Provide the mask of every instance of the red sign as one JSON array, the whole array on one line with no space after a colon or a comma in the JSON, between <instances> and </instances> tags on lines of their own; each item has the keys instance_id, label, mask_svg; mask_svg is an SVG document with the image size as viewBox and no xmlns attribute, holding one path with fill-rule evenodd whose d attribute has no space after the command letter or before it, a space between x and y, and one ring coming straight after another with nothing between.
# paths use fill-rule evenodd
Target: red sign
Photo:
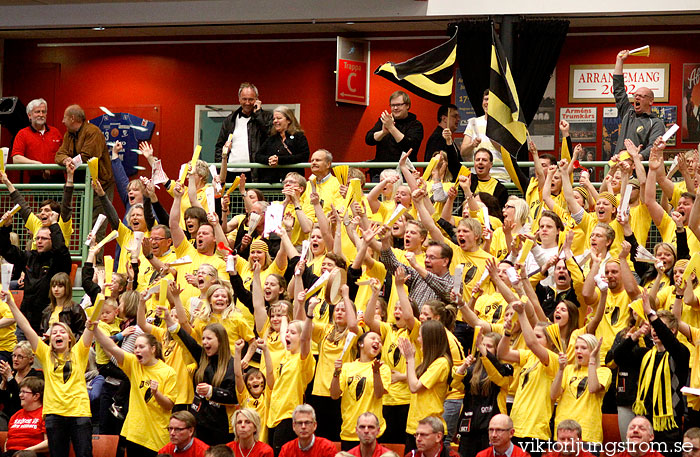
<instances>
[{"instance_id":1,"label":"red sign","mask_svg":"<svg viewBox=\"0 0 700 457\"><path fill-rule=\"evenodd\" d=\"M337 88L336 101L359 104L364 104L367 98L366 69L366 62L338 59Z\"/></svg>"}]
</instances>

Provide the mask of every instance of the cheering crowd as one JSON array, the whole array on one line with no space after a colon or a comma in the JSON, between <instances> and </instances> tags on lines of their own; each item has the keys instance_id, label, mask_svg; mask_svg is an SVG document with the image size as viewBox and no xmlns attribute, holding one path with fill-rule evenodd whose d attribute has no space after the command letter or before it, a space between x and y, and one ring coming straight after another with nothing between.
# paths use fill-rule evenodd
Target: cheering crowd
<instances>
[{"instance_id":1,"label":"cheering crowd","mask_svg":"<svg viewBox=\"0 0 700 457\"><path fill-rule=\"evenodd\" d=\"M24 291L21 304L10 291L0 291L0 395L9 424L8 456L22 448L64 457L72 444L76 456L91 456L92 434L121 434L128 455L234 455L244 457L333 456L339 447L357 457L379 456L391 451L382 444L403 444L405 452L427 457L456 455L472 457L539 455L551 441L603 443L603 412L617 414L620 436L628 441L662 443L664 455L677 455L679 441L700 447L700 300L700 205L695 193L700 182L698 149L677 155L678 182L663 164L665 143L660 135L626 138L599 190L575 167L584 150L570 143L568 123L560 122L564 150L574 151L570 159L540 153L530 144L535 170L523 198L511 195L491 173L495 153L481 123L471 123L461 147L451 139L459 117L453 105L441 107L422 173L412 166L422 140L408 95L398 91L367 138L382 161L396 159L399 168L377 172L377 185L364 194L365 173L356 167L333 166L331 153L321 148L311 154L295 115L281 106L272 113L263 110L255 86L245 82L238 91L241 105L223 124L216 153L223 166L209 184L210 168L195 156L184 165L180 176L168 177L148 142L139 146L153 173L129 180L120 162L121 142L110 147L76 104L65 109L63 142L36 143L35 147L57 147L52 160L66 167L63 199L40 202L37 214L4 172L0 176L18 210L0 219L0 255L14 266L12 288ZM77 164L93 158L100 162L93 180L95 218L102 215L107 222L88 236L89 254L81 269L82 301L73 301L71 258L67 246L73 235L72 196ZM640 89L631 104L623 90L618 105L624 123L646 118L654 96ZM47 103L40 99L28 104L29 138L56 130L45 124ZM250 180L282 180L284 200L271 202L258 190L245 188ZM30 247L18 247L11 234L12 218L21 218L32 237ZM269 168L242 171L229 186L228 168L237 162L264 162ZM309 160L311 176L275 166ZM102 255L106 225L117 245L115 256ZM24 141L11 154L29 157L32 141ZM121 216L112 204L115 188L127 211ZM246 212L231 215L232 199L242 199ZM646 249L653 223L662 241ZM458 163L469 153L475 162L473 171ZM617 57L620 78L626 50Z\"/></svg>"}]
</instances>

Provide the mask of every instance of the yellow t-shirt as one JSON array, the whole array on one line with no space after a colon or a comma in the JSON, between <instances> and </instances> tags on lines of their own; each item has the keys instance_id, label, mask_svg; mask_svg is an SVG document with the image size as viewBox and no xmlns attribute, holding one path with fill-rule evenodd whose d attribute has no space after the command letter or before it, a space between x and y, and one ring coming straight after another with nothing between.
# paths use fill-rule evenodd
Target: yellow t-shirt
<instances>
[{"instance_id":1,"label":"yellow t-shirt","mask_svg":"<svg viewBox=\"0 0 700 457\"><path fill-rule=\"evenodd\" d=\"M69 363L65 362L63 357L58 357L55 365L51 358L51 348L40 339L35 351L36 357L43 367L45 384L43 403L43 415L54 414L67 417L92 417L91 409L84 374L88 362L89 348L79 340L71 349Z\"/></svg>"},{"instance_id":2,"label":"yellow t-shirt","mask_svg":"<svg viewBox=\"0 0 700 457\"><path fill-rule=\"evenodd\" d=\"M259 398L253 398L250 394L247 388L244 387L243 392L237 392L240 408L248 408L257 412L259 416L262 430L260 430L260 441L266 443L267 443L267 438L268 432L267 421L269 406L270 390L266 386Z\"/></svg>"},{"instance_id":3,"label":"yellow t-shirt","mask_svg":"<svg viewBox=\"0 0 700 457\"><path fill-rule=\"evenodd\" d=\"M615 232L615 238L609 250L611 256L614 258L618 257L621 250L621 245L624 240L624 231L621 225L615 220L609 223ZM590 249L590 236L594 228L599 222L597 217L593 214L585 212L584 211L582 220L580 224L578 224L586 235L586 243L585 248Z\"/></svg>"},{"instance_id":4,"label":"yellow t-shirt","mask_svg":"<svg viewBox=\"0 0 700 457\"><path fill-rule=\"evenodd\" d=\"M648 207L640 202L640 204L630 208L630 224L636 239L640 246L646 246L646 244L651 227L652 221L651 216L649 212Z\"/></svg>"},{"instance_id":5,"label":"yellow t-shirt","mask_svg":"<svg viewBox=\"0 0 700 457\"><path fill-rule=\"evenodd\" d=\"M118 234L117 238L117 242L121 248L117 262L117 272L123 274L127 272L127 264L130 260L130 255L128 250L134 238L134 231L120 222L117 230ZM149 264L148 260L139 252L139 265ZM150 234L147 231L144 236L149 238Z\"/></svg>"},{"instance_id":6,"label":"yellow t-shirt","mask_svg":"<svg viewBox=\"0 0 700 457\"><path fill-rule=\"evenodd\" d=\"M98 327L103 333L107 335L112 336L120 332L120 328L119 323L115 320L116 321L110 324L102 321L98 321ZM110 357L105 351L101 344L95 342L96 362L99 365L103 365L109 363Z\"/></svg>"},{"instance_id":7,"label":"yellow t-shirt","mask_svg":"<svg viewBox=\"0 0 700 457\"><path fill-rule=\"evenodd\" d=\"M27 223L26 221L25 226L34 237L37 231L43 227L41 219L32 212L28 218ZM68 221L63 221L60 216L58 223L64 236L64 240L67 247L68 246L73 232L72 222L72 218ZM32 241L32 249L36 249L36 245L35 241Z\"/></svg>"},{"instance_id":8,"label":"yellow t-shirt","mask_svg":"<svg viewBox=\"0 0 700 457\"><path fill-rule=\"evenodd\" d=\"M179 224L182 229L186 230L184 219L184 214L186 210L192 206L186 186L187 184L187 180L185 183L185 191L181 199L180 210L180 220ZM208 205L206 197L206 188L212 186L208 184L203 187L197 190L196 194L196 198L199 203L205 211L205 212L209 213ZM171 185L166 189L168 193L172 196L174 196L173 189L173 183L176 181L171 181ZM212 207L211 211L215 210Z\"/></svg>"},{"instance_id":9,"label":"yellow t-shirt","mask_svg":"<svg viewBox=\"0 0 700 457\"><path fill-rule=\"evenodd\" d=\"M593 395L588 388L588 366L583 366L577 369L575 365L570 364L565 367L562 378L563 392L557 407L554 427L556 440L556 432L559 422L566 419L574 419L582 426L582 441L602 443L603 439L602 420L602 401L612 381L612 373L608 367L600 367L596 370L599 383L605 388Z\"/></svg>"},{"instance_id":10,"label":"yellow t-shirt","mask_svg":"<svg viewBox=\"0 0 700 457\"><path fill-rule=\"evenodd\" d=\"M349 344L348 349L343 356L343 362L348 363L355 359L355 352L356 341L359 335L351 336L349 331L347 336L336 342L329 341L327 337L332 332L334 325L330 324L314 324L312 336L312 340L317 343L319 350L318 360L316 368L312 393L313 395L330 397L330 385L335 368L334 363L341 355L345 346L347 337L352 336L352 340Z\"/></svg>"},{"instance_id":11,"label":"yellow t-shirt","mask_svg":"<svg viewBox=\"0 0 700 457\"><path fill-rule=\"evenodd\" d=\"M506 307L507 309L508 304L500 293L494 292L495 293L481 295L475 302L474 309L477 316L481 319L492 324L499 323L503 323Z\"/></svg>"},{"instance_id":12,"label":"yellow t-shirt","mask_svg":"<svg viewBox=\"0 0 700 457\"><path fill-rule=\"evenodd\" d=\"M208 264L214 267L218 273L219 279L227 279L228 275L225 261L215 254L211 255L200 254L195 247L190 244L187 240L183 240L180 245L175 248L175 252L176 258L181 258L187 255L192 259L192 263L175 267L178 273L177 283L183 289L180 298L183 303L188 303L190 298L194 296L197 297L201 294L198 288L187 283L185 276L187 274L194 274L202 264Z\"/></svg>"},{"instance_id":13,"label":"yellow t-shirt","mask_svg":"<svg viewBox=\"0 0 700 457\"><path fill-rule=\"evenodd\" d=\"M691 370L689 378L689 387L694 388L700 388L700 350L696 349L690 358L691 366ZM688 402L688 408L691 408L695 411L700 411L700 396L686 394L687 404ZM700 328L690 326L692 345L697 346L700 342Z\"/></svg>"},{"instance_id":14,"label":"yellow t-shirt","mask_svg":"<svg viewBox=\"0 0 700 457\"><path fill-rule=\"evenodd\" d=\"M406 374L406 361L398 347L398 342L400 338L405 338L409 339L417 337L419 326L415 324L411 332L404 328L399 329L388 323L382 322L380 325L380 332L382 340L382 361L389 367L391 371L396 371L402 374ZM405 405L410 403L411 393L406 381L398 381L389 385L388 392L383 399L383 405Z\"/></svg>"},{"instance_id":15,"label":"yellow t-shirt","mask_svg":"<svg viewBox=\"0 0 700 457\"><path fill-rule=\"evenodd\" d=\"M379 418L380 426L379 437L384 433L386 426L382 413L382 398L374 397L374 379L372 367L372 362L362 362L358 360L353 362L343 364L339 380L342 395L341 400L342 425L340 433L340 439L346 441L352 441L357 439L356 425L358 417L365 412L372 412ZM380 368L380 375L383 389L387 389L391 381L391 371L387 365L383 364Z\"/></svg>"},{"instance_id":16,"label":"yellow t-shirt","mask_svg":"<svg viewBox=\"0 0 700 457\"><path fill-rule=\"evenodd\" d=\"M231 351L235 352L235 343L239 338L249 342L255 338L252 328L246 322L240 312L233 311L224 319L221 314L212 313L207 320L196 318L192 325L193 329L192 337L201 342L202 332L206 326L213 323L220 323L226 330L230 345Z\"/></svg>"},{"instance_id":17,"label":"yellow t-shirt","mask_svg":"<svg viewBox=\"0 0 700 457\"><path fill-rule=\"evenodd\" d=\"M443 405L448 391L448 377L452 368L449 361L446 357L440 357L434 361L420 377L419 380L425 388L419 392L411 395L406 431L409 434L414 434L419 420L429 416L436 416L440 418L445 426L442 416L444 409Z\"/></svg>"},{"instance_id":18,"label":"yellow t-shirt","mask_svg":"<svg viewBox=\"0 0 700 457\"><path fill-rule=\"evenodd\" d=\"M489 259L495 259L495 257L480 248L473 252L464 251L460 247L449 240L445 239L446 243L453 249L453 257L450 266L450 273L454 275L455 267L460 264L464 264L463 281L462 279L463 296L466 302L471 296L473 288L480 279L486 270L486 261ZM484 294L490 294L494 292L494 288L490 281L485 281L482 287ZM460 310L458 313L457 320L464 321Z\"/></svg>"},{"instance_id":19,"label":"yellow t-shirt","mask_svg":"<svg viewBox=\"0 0 700 457\"><path fill-rule=\"evenodd\" d=\"M139 264L138 283L137 292L143 292L149 288L151 278L155 272L155 270L149 261L144 257L142 258L146 261ZM177 259L174 250L169 250L162 257L157 257L161 262L169 264Z\"/></svg>"},{"instance_id":20,"label":"yellow t-shirt","mask_svg":"<svg viewBox=\"0 0 700 457\"><path fill-rule=\"evenodd\" d=\"M391 323L395 322L394 311L398 303L398 293L396 292L397 286L392 275L392 285L389 300L387 304L387 321ZM406 251L392 247L392 251L398 262L409 267L409 263L405 255ZM425 254L423 250L420 253L415 255L415 259L418 265L425 267ZM408 295L408 288L404 285L404 289Z\"/></svg>"},{"instance_id":21,"label":"yellow t-shirt","mask_svg":"<svg viewBox=\"0 0 700 457\"><path fill-rule=\"evenodd\" d=\"M473 193L484 192L493 195L496 188L496 185L500 182L495 178L491 177L489 180L485 181L478 180L478 183ZM475 176L471 179L476 179L476 174Z\"/></svg>"},{"instance_id":22,"label":"yellow t-shirt","mask_svg":"<svg viewBox=\"0 0 700 457\"><path fill-rule=\"evenodd\" d=\"M386 267L380 261L374 261L373 267L369 268L363 267L363 272L361 276L358 280L358 282L365 281L371 278L376 278L383 284L385 280L387 272ZM356 296L354 302L357 311L365 311L368 302L372 294L371 286L367 285L360 285Z\"/></svg>"},{"instance_id":23,"label":"yellow t-shirt","mask_svg":"<svg viewBox=\"0 0 700 457\"><path fill-rule=\"evenodd\" d=\"M509 248L507 245L505 234L502 227L498 227L500 228L495 229L492 236L490 247L490 253L500 261L501 260L505 259L509 252Z\"/></svg>"},{"instance_id":24,"label":"yellow t-shirt","mask_svg":"<svg viewBox=\"0 0 700 457\"><path fill-rule=\"evenodd\" d=\"M156 400L151 390L151 381L158 381L158 391L174 402L177 396L177 377L175 371L163 361L159 360L153 366L146 366L139 363L135 355L125 352L123 361L120 366L129 378L130 382L129 409L121 433L127 440L155 451L159 450L169 442L169 435L167 429L169 422L171 411L163 409Z\"/></svg>"},{"instance_id":25,"label":"yellow t-shirt","mask_svg":"<svg viewBox=\"0 0 700 457\"><path fill-rule=\"evenodd\" d=\"M323 210L326 213L331 210L331 204L338 208L342 205L343 200L339 190L340 184L336 177L329 173L323 180L316 182L316 190L320 197ZM310 194L312 193L310 180L307 180L306 188L300 199L302 205L306 204L310 204Z\"/></svg>"},{"instance_id":26,"label":"yellow t-shirt","mask_svg":"<svg viewBox=\"0 0 700 457\"><path fill-rule=\"evenodd\" d=\"M159 327L151 326L151 333L163 344L163 354L164 362L175 371L177 384L177 396L175 400L175 404L180 405L190 405L194 399L194 387L192 381L192 373L196 368L198 361L195 361L189 351L182 345L172 338L168 342L164 341L168 333L166 329Z\"/></svg>"},{"instance_id":27,"label":"yellow t-shirt","mask_svg":"<svg viewBox=\"0 0 700 457\"><path fill-rule=\"evenodd\" d=\"M519 349L520 359L519 364L521 368L511 414L515 430L515 436L550 440L550 429L549 424L552 414L553 405L550 399L550 387L558 369L558 355L548 350L549 361L546 367L532 351Z\"/></svg>"},{"instance_id":28,"label":"yellow t-shirt","mask_svg":"<svg viewBox=\"0 0 700 457\"><path fill-rule=\"evenodd\" d=\"M589 236L584 230L583 227L579 226L571 216L565 204L563 206L555 205L552 211L559 216L563 223L566 231L573 230L574 236L571 249L574 256L582 255L590 243Z\"/></svg>"},{"instance_id":29,"label":"yellow t-shirt","mask_svg":"<svg viewBox=\"0 0 700 457\"><path fill-rule=\"evenodd\" d=\"M253 271L251 270L250 263L239 256L236 263L235 267L240 276L245 288L252 291ZM269 266L260 272L260 287L262 289L268 276L272 274L277 274L283 276L285 272L279 268L274 260ZM255 326L254 316L249 309L238 301L236 301L237 307L241 312L244 319L248 325L252 328Z\"/></svg>"},{"instance_id":30,"label":"yellow t-shirt","mask_svg":"<svg viewBox=\"0 0 700 457\"><path fill-rule=\"evenodd\" d=\"M279 332L275 331L270 328L269 317L260 335L265 335L266 344L269 351L273 367L278 366L286 352L285 343ZM265 357L261 353L260 372L266 375L266 368Z\"/></svg>"},{"instance_id":31,"label":"yellow t-shirt","mask_svg":"<svg viewBox=\"0 0 700 457\"><path fill-rule=\"evenodd\" d=\"M596 338L603 338L603 344L600 351L601 364L605 365L605 358L607 353L610 349L618 332L626 328L630 316L629 303L632 302L624 289L617 293L608 289L605 312L603 317L596 331Z\"/></svg>"},{"instance_id":32,"label":"yellow t-shirt","mask_svg":"<svg viewBox=\"0 0 700 457\"><path fill-rule=\"evenodd\" d=\"M294 218L294 225L290 234L289 235L290 240L294 246L300 246L304 240L308 239L309 234L303 232L298 221L297 212L292 205L286 208L286 213L291 213ZM315 210L311 204L307 202L300 202L301 210L311 222L316 222Z\"/></svg>"},{"instance_id":33,"label":"yellow t-shirt","mask_svg":"<svg viewBox=\"0 0 700 457\"><path fill-rule=\"evenodd\" d=\"M12 324L2 328L0 328L0 351L13 351L17 341L15 333L17 324L13 323ZM0 301L0 319L7 318L15 319L6 302Z\"/></svg>"},{"instance_id":34,"label":"yellow t-shirt","mask_svg":"<svg viewBox=\"0 0 700 457\"><path fill-rule=\"evenodd\" d=\"M465 354L463 348L461 344L455 335L451 331L447 330L446 331L450 348L450 351L453 362L453 367L458 366L462 364L465 358ZM450 386L446 399L452 400L453 399L463 399L464 393L459 391L458 389L455 389Z\"/></svg>"},{"instance_id":35,"label":"yellow t-shirt","mask_svg":"<svg viewBox=\"0 0 700 457\"><path fill-rule=\"evenodd\" d=\"M287 352L278 366L274 369L275 382L271 394L267 422L268 429L277 426L282 420L291 418L294 410L297 406L304 403L304 391L314 375L315 362L314 357L310 354L303 360L300 353L294 354Z\"/></svg>"}]
</instances>

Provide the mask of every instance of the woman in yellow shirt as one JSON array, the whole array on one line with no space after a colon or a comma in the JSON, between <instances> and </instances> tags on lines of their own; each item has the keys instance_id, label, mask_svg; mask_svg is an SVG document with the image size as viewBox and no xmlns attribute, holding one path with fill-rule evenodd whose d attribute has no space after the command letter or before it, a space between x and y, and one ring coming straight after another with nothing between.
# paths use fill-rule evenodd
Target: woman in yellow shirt
<instances>
[{"instance_id":1,"label":"woman in yellow shirt","mask_svg":"<svg viewBox=\"0 0 700 457\"><path fill-rule=\"evenodd\" d=\"M69 327L60 321L49 326L49 346L42 341L15 303L11 294L0 290L0 299L7 303L19 327L23 331L44 371L45 386L43 404L43 411L49 445L53 455L67 457L72 443L76 457L92 457L92 432L90 402L84 375L88 361L89 349L92 343L93 330L87 327L77 343Z\"/></svg>"},{"instance_id":2,"label":"woman in yellow shirt","mask_svg":"<svg viewBox=\"0 0 700 457\"><path fill-rule=\"evenodd\" d=\"M162 346L152 334L141 334L136 340L133 354L125 352L98 328L94 328L95 340L114 358L130 379L129 409L121 433L126 440L126 450L129 455L155 456L161 448L169 442L169 436L166 429L177 394L177 378L174 370L162 361ZM90 321L87 328L94 327L96 323Z\"/></svg>"},{"instance_id":3,"label":"woman in yellow shirt","mask_svg":"<svg viewBox=\"0 0 700 457\"><path fill-rule=\"evenodd\" d=\"M400 339L399 347L407 362L407 382L412 394L409 409L406 431L406 450L410 451L416 448L414 434L419 420L428 416L442 417L444 408L443 406L451 380L452 360L447 336L444 325L437 321L429 321L420 326L418 341L423 357L422 362L416 367L416 350L408 339Z\"/></svg>"},{"instance_id":4,"label":"woman in yellow shirt","mask_svg":"<svg viewBox=\"0 0 700 457\"><path fill-rule=\"evenodd\" d=\"M585 334L578 337L575 342L575 364L569 364L565 354L559 354L559 369L552 383L550 393L552 402L558 402L555 419L554 430L557 430L558 424L565 419L574 419L582 426L582 440L586 442L602 443L603 439L602 418L602 406L603 398L612 380L612 374L609 368L600 366L600 357L599 353L601 344L593 334Z\"/></svg>"},{"instance_id":5,"label":"woman in yellow shirt","mask_svg":"<svg viewBox=\"0 0 700 457\"><path fill-rule=\"evenodd\" d=\"M192 276L191 281L188 279L189 284L195 285L199 290L201 294L197 297L191 297L186 309L189 309L191 322L193 322L196 318L204 316L209 308L206 296L210 286L218 283L218 270L209 264L201 264L197 270L197 274Z\"/></svg>"}]
</instances>

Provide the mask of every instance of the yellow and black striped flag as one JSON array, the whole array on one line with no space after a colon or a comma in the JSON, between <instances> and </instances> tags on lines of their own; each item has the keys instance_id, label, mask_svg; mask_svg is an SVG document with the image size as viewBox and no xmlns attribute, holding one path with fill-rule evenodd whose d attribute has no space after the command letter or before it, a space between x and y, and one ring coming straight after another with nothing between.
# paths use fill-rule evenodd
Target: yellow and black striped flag
<instances>
[{"instance_id":1,"label":"yellow and black striped flag","mask_svg":"<svg viewBox=\"0 0 700 457\"><path fill-rule=\"evenodd\" d=\"M401 63L388 62L378 67L374 73L383 77L397 84L408 91L428 100L441 104L448 104L452 102L452 98L454 67L456 61L457 41L457 31L455 27L454 35L445 43L422 54Z\"/></svg>"},{"instance_id":2,"label":"yellow and black striped flag","mask_svg":"<svg viewBox=\"0 0 700 457\"><path fill-rule=\"evenodd\" d=\"M520 191L524 193L524 183L520 182L519 176L514 167L513 156L517 157L518 151L527 140L527 130L524 114L521 109L516 88L507 59L494 29L492 27L492 48L490 70L490 80L487 123L486 135L500 146L503 164L509 175Z\"/></svg>"}]
</instances>

